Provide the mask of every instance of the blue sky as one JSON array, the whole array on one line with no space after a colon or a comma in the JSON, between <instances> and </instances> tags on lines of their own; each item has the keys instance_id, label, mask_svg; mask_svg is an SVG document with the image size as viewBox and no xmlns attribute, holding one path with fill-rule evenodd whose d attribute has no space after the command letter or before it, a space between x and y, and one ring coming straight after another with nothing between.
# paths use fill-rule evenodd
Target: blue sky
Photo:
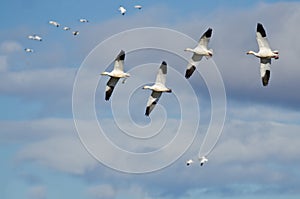
<instances>
[{"instance_id":1,"label":"blue sky","mask_svg":"<svg viewBox=\"0 0 300 199\"><path fill-rule=\"evenodd\" d=\"M300 40L299 36L300 5L299 1L202 1L142 1L130 0L108 1L68 1L7 0L2 3L0 10L1 25L0 38L0 124L0 155L1 159L0 198L7 199L27 198L34 199L66 198L111 199L158 199L233 198L246 199L251 198L268 199L299 198L300 174L300 153L298 148L300 140L300 95L298 91L300 69L298 60ZM184 34L197 41L202 33L209 27L213 28L213 35L209 45L214 51L213 61L204 59L200 63L195 74L188 81L183 78L185 67L191 55L183 51L184 47L191 47L191 40L184 36L175 39L171 36L149 34L139 35L152 39L159 44L171 44L173 52L169 52L156 49L140 49L126 53L125 67L132 75L125 84L119 83L110 102L104 101L104 91L107 78L93 75L112 68L114 56L122 49L126 50L135 45L135 39L123 41L112 41L119 37L135 37L122 31L146 27L158 27L173 30L175 35ZM139 163L130 156L120 156L102 143L89 120L75 126L72 109L73 86L79 75L85 72L93 77L78 83L83 90L78 101L84 104L93 88L89 86L93 79L98 81L93 93L95 115L105 135L121 148L137 153L154 151L163 148L162 152L150 162L144 159ZM226 109L226 116L221 138L209 157L209 162L202 167L197 163L188 168L185 164L186 160L197 155L208 130L218 128L208 123L213 115L210 89L219 89L217 83L208 83L203 75L207 74L210 80L218 77L210 76L215 66L219 70L226 92L226 107L214 107L217 114ZM272 48L279 50L280 59L272 62L270 85L262 88L259 72L259 62L257 58L245 55L248 50L257 50L255 31L257 21L265 27ZM173 89L173 93L163 95L150 118L144 117L145 104L150 93L141 89L142 85L153 82L161 60L168 60L168 70L167 85ZM139 174L126 173L109 168L109 164L129 168L166 164L169 165L156 171ZM47 24L48 20L55 20L81 32L75 38L71 33ZM88 130L81 135L82 140L86 136L90 144L82 144L77 132L80 125ZM172 150L163 150L176 136L181 138ZM37 34L43 37L42 43L26 39L29 34ZM78 120L89 118L84 105ZM118 13L119 4L127 8L127 13L123 16ZM78 22L78 18L87 18L90 23L82 24ZM135 136L149 136L154 139L131 139ZM169 158L181 154L176 161L168 164ZM26 47L35 49L32 54L23 52ZM134 10L135 3L144 6L141 10ZM97 157L109 158L105 162L97 161ZM183 151L190 138L194 142ZM223 101L217 95L216 102ZM179 52L184 58L172 53ZM100 48L111 43L111 47ZM211 143L202 149L208 149ZM200 111L200 115L192 115ZM121 111L125 103L126 108Z\"/></svg>"}]
</instances>

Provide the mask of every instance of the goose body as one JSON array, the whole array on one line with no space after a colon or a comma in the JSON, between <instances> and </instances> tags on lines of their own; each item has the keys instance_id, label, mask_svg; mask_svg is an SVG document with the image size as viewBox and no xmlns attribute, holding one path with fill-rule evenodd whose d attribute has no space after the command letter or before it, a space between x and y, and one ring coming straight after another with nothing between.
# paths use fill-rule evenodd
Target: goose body
<instances>
[{"instance_id":1,"label":"goose body","mask_svg":"<svg viewBox=\"0 0 300 199\"><path fill-rule=\"evenodd\" d=\"M199 163L200 161L200 166L203 166L204 164L204 163L208 162L208 159L204 156L200 157L198 159ZM191 159L190 159L186 161L186 165L188 166L192 164L193 163L195 162Z\"/></svg>"},{"instance_id":2,"label":"goose body","mask_svg":"<svg viewBox=\"0 0 300 199\"><path fill-rule=\"evenodd\" d=\"M29 34L28 39L39 41L42 41L42 37L39 36L34 34L35 35L30 35Z\"/></svg>"},{"instance_id":3,"label":"goose body","mask_svg":"<svg viewBox=\"0 0 300 199\"><path fill-rule=\"evenodd\" d=\"M139 9L143 8L142 7L141 5L135 5L134 8Z\"/></svg>"},{"instance_id":4,"label":"goose body","mask_svg":"<svg viewBox=\"0 0 300 199\"><path fill-rule=\"evenodd\" d=\"M79 35L79 31L73 31L72 33L74 36Z\"/></svg>"},{"instance_id":5,"label":"goose body","mask_svg":"<svg viewBox=\"0 0 300 199\"><path fill-rule=\"evenodd\" d=\"M64 25L63 30L67 31L71 29L70 27L66 26L65 27Z\"/></svg>"},{"instance_id":6,"label":"goose body","mask_svg":"<svg viewBox=\"0 0 300 199\"><path fill-rule=\"evenodd\" d=\"M185 76L187 79L190 78L190 77L196 69L196 65L202 58L204 55L207 59L208 58L213 56L213 52L212 49L208 49L208 44L210 39L212 35L212 30L210 27L200 38L198 44L195 48L186 48L185 51L194 53L193 54L192 57L188 63L186 71Z\"/></svg>"},{"instance_id":7,"label":"goose body","mask_svg":"<svg viewBox=\"0 0 300 199\"><path fill-rule=\"evenodd\" d=\"M120 78L126 78L130 77L130 74L124 72L123 68L124 66L125 53L122 49L116 58L114 64L114 69L110 72L102 72L101 75L105 75L110 77L109 81L107 82L105 96L105 100L107 101L109 100L116 85Z\"/></svg>"},{"instance_id":8,"label":"goose body","mask_svg":"<svg viewBox=\"0 0 300 199\"><path fill-rule=\"evenodd\" d=\"M23 49L25 50L25 52L31 53L35 50L28 48Z\"/></svg>"},{"instance_id":9,"label":"goose body","mask_svg":"<svg viewBox=\"0 0 300 199\"><path fill-rule=\"evenodd\" d=\"M126 15L125 14L127 10L122 6L120 6L118 10L119 10L122 15Z\"/></svg>"},{"instance_id":10,"label":"goose body","mask_svg":"<svg viewBox=\"0 0 300 199\"><path fill-rule=\"evenodd\" d=\"M144 86L143 89L148 89L152 90L152 92L148 100L145 115L148 116L149 116L152 111L159 100L159 97L160 99L162 93L165 92L171 93L173 91L165 86L167 71L167 63L164 61L163 61L158 71L155 84L151 86Z\"/></svg>"},{"instance_id":11,"label":"goose body","mask_svg":"<svg viewBox=\"0 0 300 199\"><path fill-rule=\"evenodd\" d=\"M88 19L82 18L78 20L82 23L86 23L90 21L86 20Z\"/></svg>"},{"instance_id":12,"label":"goose body","mask_svg":"<svg viewBox=\"0 0 300 199\"><path fill-rule=\"evenodd\" d=\"M272 51L269 45L269 43L267 39L266 32L262 24L258 23L257 25L256 34L256 39L259 47L259 51L257 52L251 51L251 50L247 52L247 54L251 54L259 58L260 58L260 72L263 86L267 86L269 82L270 76L270 72L271 60L272 58L277 59L279 58L279 52L275 50L276 51Z\"/></svg>"},{"instance_id":13,"label":"goose body","mask_svg":"<svg viewBox=\"0 0 300 199\"><path fill-rule=\"evenodd\" d=\"M54 26L59 27L60 25L58 22L50 20L49 23L50 24Z\"/></svg>"}]
</instances>

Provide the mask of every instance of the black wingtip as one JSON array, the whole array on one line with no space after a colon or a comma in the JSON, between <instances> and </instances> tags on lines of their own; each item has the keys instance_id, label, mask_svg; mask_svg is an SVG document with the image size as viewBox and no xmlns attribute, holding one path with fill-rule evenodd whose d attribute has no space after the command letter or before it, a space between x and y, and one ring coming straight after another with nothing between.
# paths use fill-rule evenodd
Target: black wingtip
<instances>
[{"instance_id":1,"label":"black wingtip","mask_svg":"<svg viewBox=\"0 0 300 199\"><path fill-rule=\"evenodd\" d=\"M212 28L210 28L204 33L205 37L210 38L212 35Z\"/></svg>"},{"instance_id":2,"label":"black wingtip","mask_svg":"<svg viewBox=\"0 0 300 199\"><path fill-rule=\"evenodd\" d=\"M191 68L186 70L185 77L186 79L190 78L194 71L195 71L196 67L193 65Z\"/></svg>"},{"instance_id":3,"label":"black wingtip","mask_svg":"<svg viewBox=\"0 0 300 199\"><path fill-rule=\"evenodd\" d=\"M258 32L263 36L261 37L266 37L266 32L262 24L261 23L257 23L257 32Z\"/></svg>"},{"instance_id":4,"label":"black wingtip","mask_svg":"<svg viewBox=\"0 0 300 199\"><path fill-rule=\"evenodd\" d=\"M263 86L267 86L270 78L270 70L266 70L266 72L264 76L262 78L262 82Z\"/></svg>"},{"instance_id":5,"label":"black wingtip","mask_svg":"<svg viewBox=\"0 0 300 199\"><path fill-rule=\"evenodd\" d=\"M119 60L124 61L125 59L125 51L123 50L122 49L116 59L117 60Z\"/></svg>"},{"instance_id":6,"label":"black wingtip","mask_svg":"<svg viewBox=\"0 0 300 199\"><path fill-rule=\"evenodd\" d=\"M163 60L162 65L166 65L168 64L164 61Z\"/></svg>"},{"instance_id":7,"label":"black wingtip","mask_svg":"<svg viewBox=\"0 0 300 199\"><path fill-rule=\"evenodd\" d=\"M146 110L145 114L148 118L150 114L150 107L147 107Z\"/></svg>"}]
</instances>

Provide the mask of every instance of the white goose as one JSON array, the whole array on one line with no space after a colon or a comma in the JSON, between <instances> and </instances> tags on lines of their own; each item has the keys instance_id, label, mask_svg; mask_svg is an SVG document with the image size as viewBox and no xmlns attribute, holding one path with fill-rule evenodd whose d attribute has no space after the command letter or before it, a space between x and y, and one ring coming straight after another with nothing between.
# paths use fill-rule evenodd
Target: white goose
<instances>
[{"instance_id":1,"label":"white goose","mask_svg":"<svg viewBox=\"0 0 300 199\"><path fill-rule=\"evenodd\" d=\"M213 56L213 51L212 49L208 49L208 44L210 39L212 35L212 30L210 27L201 37L199 41L197 46L193 49L189 48L186 48L185 51L188 51L193 53L193 55L188 64L187 67L186 71L185 76L187 79L192 75L196 68L196 62L199 62L202 58L204 55L207 59L208 58Z\"/></svg>"},{"instance_id":2,"label":"white goose","mask_svg":"<svg viewBox=\"0 0 300 199\"><path fill-rule=\"evenodd\" d=\"M63 30L67 31L71 29L70 27L66 26L65 27L64 25Z\"/></svg>"},{"instance_id":3,"label":"white goose","mask_svg":"<svg viewBox=\"0 0 300 199\"><path fill-rule=\"evenodd\" d=\"M203 166L204 163L208 162L208 159L204 156L200 157L198 159L199 163L200 161L200 166ZM192 164L193 163L195 162L191 159L187 161L186 162L187 167L188 166Z\"/></svg>"},{"instance_id":4,"label":"white goose","mask_svg":"<svg viewBox=\"0 0 300 199\"><path fill-rule=\"evenodd\" d=\"M31 53L35 51L34 50L30 48L25 48L25 50L24 48L25 52Z\"/></svg>"},{"instance_id":5,"label":"white goose","mask_svg":"<svg viewBox=\"0 0 300 199\"><path fill-rule=\"evenodd\" d=\"M257 57L260 58L260 64L261 62L260 68L260 72L263 86L267 86L269 81L270 75L271 58L279 59L279 53L277 50L273 51L272 51L270 47L266 36L266 32L264 29L263 25L260 23L257 24L256 37L259 48L259 50L257 53L253 51L248 51L247 54L252 54Z\"/></svg>"},{"instance_id":6,"label":"white goose","mask_svg":"<svg viewBox=\"0 0 300 199\"><path fill-rule=\"evenodd\" d=\"M125 53L122 49L115 60L114 67L113 71L109 72L102 72L101 75L111 76L110 77L110 78L108 82L107 81L106 89L105 100L108 101L116 85L120 78L126 78L130 77L130 74L124 72L123 67L124 65ZM124 84L124 81L123 82Z\"/></svg>"},{"instance_id":7,"label":"white goose","mask_svg":"<svg viewBox=\"0 0 300 199\"><path fill-rule=\"evenodd\" d=\"M74 36L79 35L79 31L73 31L72 33Z\"/></svg>"},{"instance_id":8,"label":"white goose","mask_svg":"<svg viewBox=\"0 0 300 199\"><path fill-rule=\"evenodd\" d=\"M125 15L126 11L126 9L122 6L120 6L118 10L119 10L122 15Z\"/></svg>"},{"instance_id":9,"label":"white goose","mask_svg":"<svg viewBox=\"0 0 300 199\"><path fill-rule=\"evenodd\" d=\"M164 61L163 61L158 71L155 84L151 86L144 86L143 89L148 89L152 90L151 96L149 98L147 104L145 115L148 116L149 116L151 112L154 108L158 101L162 93L163 92L167 92L171 93L173 91L165 86L167 71L167 63Z\"/></svg>"},{"instance_id":10,"label":"white goose","mask_svg":"<svg viewBox=\"0 0 300 199\"><path fill-rule=\"evenodd\" d=\"M58 22L50 20L49 23L50 24L54 26L59 27L60 25Z\"/></svg>"},{"instance_id":11,"label":"white goose","mask_svg":"<svg viewBox=\"0 0 300 199\"><path fill-rule=\"evenodd\" d=\"M134 8L139 9L139 10L143 8L142 7L141 5L135 5Z\"/></svg>"},{"instance_id":12,"label":"white goose","mask_svg":"<svg viewBox=\"0 0 300 199\"><path fill-rule=\"evenodd\" d=\"M42 41L42 37L39 36L35 34L34 35L30 35L29 34L28 39L39 41Z\"/></svg>"},{"instance_id":13,"label":"white goose","mask_svg":"<svg viewBox=\"0 0 300 199\"><path fill-rule=\"evenodd\" d=\"M83 18L82 18L78 20L80 21L78 22L85 23L89 22L87 19Z\"/></svg>"}]
</instances>

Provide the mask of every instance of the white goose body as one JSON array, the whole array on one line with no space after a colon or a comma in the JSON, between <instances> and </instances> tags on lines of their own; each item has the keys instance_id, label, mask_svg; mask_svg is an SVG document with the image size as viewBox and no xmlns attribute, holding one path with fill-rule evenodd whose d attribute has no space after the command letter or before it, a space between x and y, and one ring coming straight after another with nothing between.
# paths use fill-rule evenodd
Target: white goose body
<instances>
[{"instance_id":1,"label":"white goose body","mask_svg":"<svg viewBox=\"0 0 300 199\"><path fill-rule=\"evenodd\" d=\"M161 96L162 93L165 92L171 93L173 91L165 86L167 71L167 63L164 61L163 61L158 71L155 84L151 86L146 85L146 86L143 87L143 89L147 89L152 90L152 92L148 100L146 109L145 114L147 116L149 116L152 111L159 100Z\"/></svg>"},{"instance_id":2,"label":"white goose body","mask_svg":"<svg viewBox=\"0 0 300 199\"><path fill-rule=\"evenodd\" d=\"M42 41L42 37L35 34L34 35L30 35L29 34L28 39L39 41Z\"/></svg>"},{"instance_id":3,"label":"white goose body","mask_svg":"<svg viewBox=\"0 0 300 199\"><path fill-rule=\"evenodd\" d=\"M127 10L122 6L120 6L118 10L119 10L122 15L126 15L125 14Z\"/></svg>"},{"instance_id":4,"label":"white goose body","mask_svg":"<svg viewBox=\"0 0 300 199\"><path fill-rule=\"evenodd\" d=\"M54 26L59 27L60 25L58 22L50 20L49 23L50 24Z\"/></svg>"},{"instance_id":5,"label":"white goose body","mask_svg":"<svg viewBox=\"0 0 300 199\"><path fill-rule=\"evenodd\" d=\"M114 68L111 72L102 72L101 75L109 76L110 78L108 82L107 81L105 96L105 100L107 101L109 100L116 85L120 78L126 78L130 77L130 74L124 72L123 67L124 65L125 53L122 49L121 51L115 59Z\"/></svg>"},{"instance_id":6,"label":"white goose body","mask_svg":"<svg viewBox=\"0 0 300 199\"><path fill-rule=\"evenodd\" d=\"M248 51L247 54L251 54L259 58L260 58L260 64L261 62L260 68L260 72L263 86L267 86L269 82L270 76L270 72L271 60L272 58L277 59L279 58L279 52L275 50L276 51L272 51L269 45L269 43L267 39L265 30L262 24L258 23L257 26L256 33L256 37L259 48L259 51L257 52L252 51Z\"/></svg>"},{"instance_id":7,"label":"white goose body","mask_svg":"<svg viewBox=\"0 0 300 199\"><path fill-rule=\"evenodd\" d=\"M208 58L213 56L213 51L212 49L208 49L208 44L210 39L212 35L212 29L210 28L201 36L197 46L194 48L186 48L185 51L192 52L193 54L193 55L188 64L187 67L186 71L185 76L187 79L190 78L190 77L196 69L196 65L202 58L204 55L207 59Z\"/></svg>"},{"instance_id":8,"label":"white goose body","mask_svg":"<svg viewBox=\"0 0 300 199\"><path fill-rule=\"evenodd\" d=\"M205 165L203 164L209 161L208 160L206 156L202 156L198 158L199 163L200 161L200 166L201 166ZM186 165L188 166L192 164L193 163L195 162L191 159L190 159L186 161Z\"/></svg>"}]
</instances>

